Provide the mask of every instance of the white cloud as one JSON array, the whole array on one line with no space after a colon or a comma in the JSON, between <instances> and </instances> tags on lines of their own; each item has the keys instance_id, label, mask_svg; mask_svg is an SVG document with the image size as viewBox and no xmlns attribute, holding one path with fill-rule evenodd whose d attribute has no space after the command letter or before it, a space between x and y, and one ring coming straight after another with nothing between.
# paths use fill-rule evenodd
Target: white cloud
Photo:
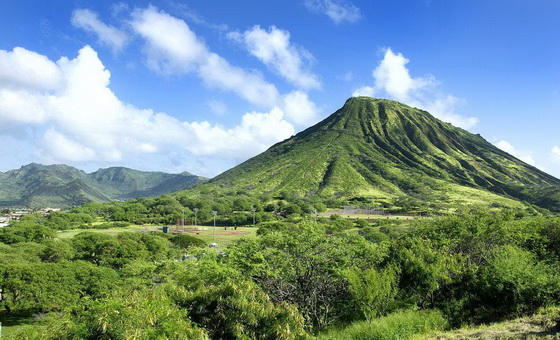
<instances>
[{"instance_id":1,"label":"white cloud","mask_svg":"<svg viewBox=\"0 0 560 340\"><path fill-rule=\"evenodd\" d=\"M210 53L205 61L199 66L199 76L203 79L204 83L210 87L234 92L242 98L252 103L265 107L272 107L278 102L279 94L277 88L272 84L268 83L262 79L261 75L255 72L248 72L241 68L230 64L227 60L214 53Z\"/></svg>"},{"instance_id":2,"label":"white cloud","mask_svg":"<svg viewBox=\"0 0 560 340\"><path fill-rule=\"evenodd\" d=\"M283 119L283 113L279 108L274 108L268 113L256 113L258 112L247 113L242 117L241 124L231 129L225 129L219 126L212 126L207 122L203 122L185 123L185 127L189 132L189 136L199 142L196 144L187 144L186 148L195 154L200 155L214 155L241 160L251 156L255 154L255 150L263 151L274 143L287 138L294 134L294 127Z\"/></svg>"},{"instance_id":3,"label":"white cloud","mask_svg":"<svg viewBox=\"0 0 560 340\"><path fill-rule=\"evenodd\" d=\"M145 39L149 67L159 72L170 74L181 73L196 73L206 86L234 93L251 103L269 109L279 107L285 110L287 118L298 124L304 124L316 121L319 111L305 92L297 91L281 96L275 85L264 80L261 74L255 71L249 71L231 64L221 56L211 51L196 35L185 22L153 7L134 11L131 24L134 30ZM315 76L304 71L304 60L309 61L312 57L303 49L297 49L289 41L289 34L274 27L268 32L257 26L243 34L239 33L229 34L234 39L246 41L252 51L268 65L295 82L311 87L319 84ZM279 41L265 44L265 37Z\"/></svg>"},{"instance_id":4,"label":"white cloud","mask_svg":"<svg viewBox=\"0 0 560 340\"><path fill-rule=\"evenodd\" d=\"M289 119L297 124L304 125L309 125L317 122L319 118L319 110L315 104L309 99L307 94L301 91L294 91L287 94L283 97L283 107L287 117Z\"/></svg>"},{"instance_id":5,"label":"white cloud","mask_svg":"<svg viewBox=\"0 0 560 340\"><path fill-rule=\"evenodd\" d=\"M504 140L500 140L494 145L500 149L506 152L524 162L528 164L536 167L544 171L544 168L538 165L531 155L533 153L526 151L518 150L510 143ZM553 150L554 153L554 147Z\"/></svg>"},{"instance_id":6,"label":"white cloud","mask_svg":"<svg viewBox=\"0 0 560 340\"><path fill-rule=\"evenodd\" d=\"M304 3L307 8L315 12L321 13L326 15L337 24L339 24L346 21L352 23L358 21L361 17L360 9L351 3L347 1L343 0L305 0Z\"/></svg>"},{"instance_id":7,"label":"white cloud","mask_svg":"<svg viewBox=\"0 0 560 340\"><path fill-rule=\"evenodd\" d=\"M106 24L100 21L96 13L87 9L78 9L73 12L71 21L74 26L85 30L92 33L96 34L100 42L110 47L115 51L122 50L129 40L127 33L112 26Z\"/></svg>"},{"instance_id":8,"label":"white cloud","mask_svg":"<svg viewBox=\"0 0 560 340\"><path fill-rule=\"evenodd\" d=\"M69 138L55 130L54 128L50 128L44 135L43 140L44 149L49 158L56 160L60 160L61 159L65 161L81 162L90 160L96 158L96 152L92 149L84 146L75 141L69 139Z\"/></svg>"},{"instance_id":9,"label":"white cloud","mask_svg":"<svg viewBox=\"0 0 560 340\"><path fill-rule=\"evenodd\" d=\"M0 84L5 88L9 88L13 89L24 88L41 91L48 90L53 90L59 88L63 79L60 71L56 64L47 58L47 57L20 47L16 47L11 51L0 50Z\"/></svg>"},{"instance_id":10,"label":"white cloud","mask_svg":"<svg viewBox=\"0 0 560 340\"><path fill-rule=\"evenodd\" d=\"M443 93L438 87L438 83L434 76L422 77L412 77L407 67L409 60L400 53L396 54L389 48L385 50L384 57L372 73L375 82L373 87L368 86L364 86L354 91L353 96L363 95L370 96L386 96L409 105L423 109L431 113L436 117L460 127L467 129L471 128L478 123L477 117L466 117L456 113L454 109L465 101L452 95Z\"/></svg>"},{"instance_id":11,"label":"white cloud","mask_svg":"<svg viewBox=\"0 0 560 340\"><path fill-rule=\"evenodd\" d=\"M118 162L127 163L142 155L159 153L164 158L167 150L183 149L186 155L191 154L210 157L219 157L238 161L262 151L272 144L288 137L295 133L292 125L285 120L283 112L278 107L264 113L251 112L244 115L239 124L229 129L204 122L182 122L171 116L148 109L139 109L118 99L109 87L110 74L91 47L87 46L80 50L77 57L73 59L63 57L54 64L61 79L47 91L36 91L37 86L20 81L19 89L13 89L10 82L0 82L0 118L4 121L10 118L12 123L26 124L27 129L33 129L42 159L51 162ZM15 59L20 55L26 56L33 52L26 51L12 52L0 51L0 55ZM40 72L43 65L39 63L35 71L32 66L28 72ZM6 131L0 129L0 138L8 135ZM0 64L0 74L2 68L5 64Z\"/></svg>"},{"instance_id":12,"label":"white cloud","mask_svg":"<svg viewBox=\"0 0 560 340\"><path fill-rule=\"evenodd\" d=\"M188 72L196 70L197 66L207 58L209 52L206 46L189 27L185 22L153 7L136 10L133 14L133 19L131 23L133 29L146 40L146 53L148 60L148 66L152 69L159 72L170 74Z\"/></svg>"},{"instance_id":13,"label":"white cloud","mask_svg":"<svg viewBox=\"0 0 560 340\"><path fill-rule=\"evenodd\" d=\"M373 72L373 76L375 80L375 87L377 91L383 91L393 98L403 102L409 102L415 91L423 89L434 85L435 81L434 77L422 78L411 78L409 71L406 67L409 61L401 53L395 54L391 49L387 49L383 59L378 66Z\"/></svg>"},{"instance_id":14,"label":"white cloud","mask_svg":"<svg viewBox=\"0 0 560 340\"><path fill-rule=\"evenodd\" d=\"M47 118L47 113L46 108L49 104L49 97L39 94L32 90L12 90L8 88L0 88L0 120L5 126L9 123L44 123Z\"/></svg>"},{"instance_id":15,"label":"white cloud","mask_svg":"<svg viewBox=\"0 0 560 340\"><path fill-rule=\"evenodd\" d=\"M210 87L233 92L251 103L272 108L277 102L279 97L278 91L274 85L266 82L258 72L249 72L239 67L232 65L222 57L210 51L206 45L196 35L185 22L153 7L134 11L131 24L134 30L146 40L146 53L149 67L153 70L167 74L186 73L194 72L199 75L206 85Z\"/></svg>"},{"instance_id":16,"label":"white cloud","mask_svg":"<svg viewBox=\"0 0 560 340\"><path fill-rule=\"evenodd\" d=\"M264 63L267 67L271 69L299 88L308 89L320 88L321 84L317 76L308 70L309 65L314 59L310 52L303 48L293 45L290 41L290 32L272 26L266 31L256 24L253 28L242 33L236 32L229 32L227 36L231 39L244 44L250 53Z\"/></svg>"},{"instance_id":17,"label":"white cloud","mask_svg":"<svg viewBox=\"0 0 560 340\"><path fill-rule=\"evenodd\" d=\"M431 113L436 117L452 124L467 129L471 128L477 125L479 121L477 117L468 117L455 113L455 108L466 101L465 100L448 94L449 95L439 95L434 99L411 101L410 105L419 107Z\"/></svg>"},{"instance_id":18,"label":"white cloud","mask_svg":"<svg viewBox=\"0 0 560 340\"><path fill-rule=\"evenodd\" d=\"M373 97L375 93L375 89L372 87L368 86L364 86L357 89L352 93L352 97L366 96L367 97Z\"/></svg>"},{"instance_id":19,"label":"white cloud","mask_svg":"<svg viewBox=\"0 0 560 340\"><path fill-rule=\"evenodd\" d=\"M555 145L551 148L550 155L550 161L555 164L555 165L560 166L560 147L556 145ZM555 176L559 177L559 174L555 174Z\"/></svg>"}]
</instances>

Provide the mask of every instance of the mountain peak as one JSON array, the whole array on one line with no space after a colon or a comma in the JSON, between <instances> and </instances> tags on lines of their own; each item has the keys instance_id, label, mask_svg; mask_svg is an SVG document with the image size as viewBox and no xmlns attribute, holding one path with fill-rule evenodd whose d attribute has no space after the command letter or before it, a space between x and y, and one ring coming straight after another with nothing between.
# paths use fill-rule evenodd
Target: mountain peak
<instances>
[{"instance_id":1,"label":"mountain peak","mask_svg":"<svg viewBox=\"0 0 560 340\"><path fill-rule=\"evenodd\" d=\"M506 201L512 204L510 199L520 199L535 203L535 194L526 188L560 187L559 180L525 163L495 147L481 137L439 120L427 112L392 100L363 97L355 97L347 100L341 108L324 120L283 142L278 143L263 153L211 180L221 186L234 186L270 193L293 191L303 195L315 194L340 197L366 196L380 203L388 204L394 199L405 196L419 198L434 205L446 202L476 201L485 204Z\"/></svg>"}]
</instances>

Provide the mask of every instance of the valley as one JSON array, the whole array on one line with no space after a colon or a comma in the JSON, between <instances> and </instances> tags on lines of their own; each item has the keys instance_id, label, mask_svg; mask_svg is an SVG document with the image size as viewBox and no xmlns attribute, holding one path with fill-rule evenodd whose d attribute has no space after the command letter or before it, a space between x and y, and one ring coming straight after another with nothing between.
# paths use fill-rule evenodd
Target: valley
<instances>
[{"instance_id":1,"label":"valley","mask_svg":"<svg viewBox=\"0 0 560 340\"><path fill-rule=\"evenodd\" d=\"M342 108L323 121L214 178L185 189L157 195L104 202L87 202L64 210L30 211L0 230L1 317L4 323L4 336L9 339L123 338L224 339L359 339L499 337L528 334L522 325L509 327L507 320L544 319L535 332L557 337L558 331L550 325L560 318L557 305L560 298L560 222L555 194L541 198L541 192L557 193L559 180L494 147L482 138L438 120L427 113L393 101L360 97L349 99ZM120 190L140 180L117 179L118 175L134 171L113 169L94 176ZM61 174L60 165L44 171Z\"/></svg>"}]
</instances>

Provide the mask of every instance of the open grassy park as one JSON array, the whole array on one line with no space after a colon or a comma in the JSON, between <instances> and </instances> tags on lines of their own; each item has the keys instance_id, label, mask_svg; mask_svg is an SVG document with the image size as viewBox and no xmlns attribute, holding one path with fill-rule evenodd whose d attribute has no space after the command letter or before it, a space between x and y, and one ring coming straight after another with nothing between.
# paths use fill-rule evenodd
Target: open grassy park
<instances>
[{"instance_id":1,"label":"open grassy park","mask_svg":"<svg viewBox=\"0 0 560 340\"><path fill-rule=\"evenodd\" d=\"M213 226L198 226L198 228L204 230L189 231L189 229L194 229L195 226L184 226L185 231L182 232L182 227L178 229L174 226L170 226L169 234L173 235L179 232L199 238L209 244L215 242L221 248L226 247L234 241L244 237L255 237L257 228L251 227L237 227L237 230L232 227L216 226L215 231ZM128 227L103 229L78 229L66 230L57 232L58 238L71 238L80 233L85 232L102 233L100 234L114 235L125 232L161 233L163 225L133 225Z\"/></svg>"}]
</instances>

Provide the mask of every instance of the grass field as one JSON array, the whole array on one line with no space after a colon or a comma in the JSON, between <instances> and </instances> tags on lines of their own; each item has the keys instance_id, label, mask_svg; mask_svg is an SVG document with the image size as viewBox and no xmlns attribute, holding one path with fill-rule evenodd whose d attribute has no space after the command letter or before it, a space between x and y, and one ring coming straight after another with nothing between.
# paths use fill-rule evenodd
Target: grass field
<instances>
[{"instance_id":1,"label":"grass field","mask_svg":"<svg viewBox=\"0 0 560 340\"><path fill-rule=\"evenodd\" d=\"M194 236L203 240L209 244L214 242L217 243L219 248L226 247L234 241L244 237L255 238L256 236L256 232L258 228L246 227L238 227L236 231L233 227L228 227L227 231L222 227L216 227L215 234L213 227L208 227L208 230L204 230L192 232L186 232L185 234Z\"/></svg>"},{"instance_id":2,"label":"grass field","mask_svg":"<svg viewBox=\"0 0 560 340\"><path fill-rule=\"evenodd\" d=\"M14 313L8 313L4 311L1 311L0 314L1 330L0 337L6 337L10 338L13 333L17 331L20 326L29 324L33 321L33 316L28 315L24 314Z\"/></svg>"},{"instance_id":3,"label":"grass field","mask_svg":"<svg viewBox=\"0 0 560 340\"><path fill-rule=\"evenodd\" d=\"M209 230L190 231L186 231L185 234L194 236L203 240L209 244L215 242L217 243L219 248L222 248L243 237L256 237L256 230L259 228L245 227L238 227L236 231L233 227L227 227L226 231L223 226L217 226L214 233L214 227L205 227ZM137 225L121 228L99 229L79 229L60 231L56 234L60 238L71 238L80 233L85 232L90 232L111 235L115 235L124 232L162 232L162 226L148 225L143 226ZM175 231L175 227L171 226L170 231L172 235ZM194 226L185 226L185 228L190 228Z\"/></svg>"},{"instance_id":4,"label":"grass field","mask_svg":"<svg viewBox=\"0 0 560 340\"><path fill-rule=\"evenodd\" d=\"M499 339L560 339L560 327L557 326L560 322L560 307L548 307L540 310L534 315L488 325L470 327L466 327L456 330L439 333L434 333L418 337L414 339L460 340L467 339L478 339L482 340Z\"/></svg>"}]
</instances>

